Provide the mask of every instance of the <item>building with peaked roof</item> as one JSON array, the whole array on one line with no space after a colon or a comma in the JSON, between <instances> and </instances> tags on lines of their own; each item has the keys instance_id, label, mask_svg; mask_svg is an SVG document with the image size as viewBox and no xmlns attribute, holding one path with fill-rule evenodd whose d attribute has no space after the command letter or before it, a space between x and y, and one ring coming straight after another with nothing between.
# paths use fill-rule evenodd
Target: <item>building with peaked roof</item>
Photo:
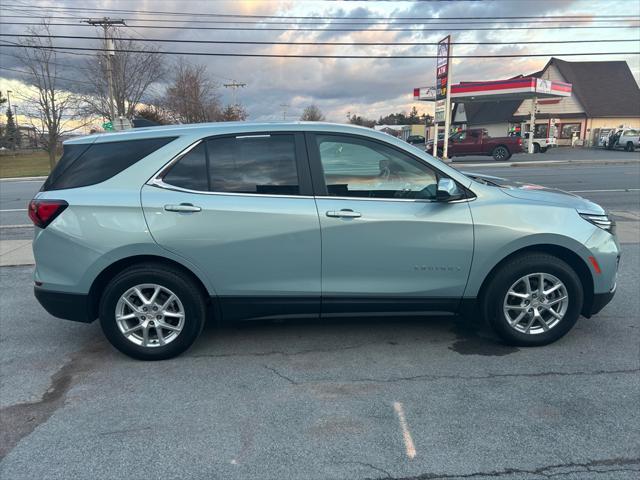
<instances>
[{"instance_id":1,"label":"building with peaked roof","mask_svg":"<svg viewBox=\"0 0 640 480\"><path fill-rule=\"evenodd\" d=\"M543 79L571 83L573 88L571 97L541 99L537 100L535 136L547 136L554 126L559 145L570 145L574 134L578 137L579 143L587 145L596 145L600 136L612 129L622 126L640 128L640 89L626 62L618 61L569 62L552 57L542 70L531 75ZM524 131L530 131L529 121L531 112L532 100L472 103L456 105L454 109L454 124L464 124L470 128L485 128L494 136L506 135L510 128L517 124L522 124Z\"/></svg>"}]
</instances>

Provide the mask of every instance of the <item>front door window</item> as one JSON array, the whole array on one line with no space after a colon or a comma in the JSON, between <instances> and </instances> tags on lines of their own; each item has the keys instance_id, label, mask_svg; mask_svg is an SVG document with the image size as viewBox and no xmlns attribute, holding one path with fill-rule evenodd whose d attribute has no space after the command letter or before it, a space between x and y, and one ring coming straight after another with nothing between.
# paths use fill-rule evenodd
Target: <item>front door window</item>
<instances>
[{"instance_id":1,"label":"front door window","mask_svg":"<svg viewBox=\"0 0 640 480\"><path fill-rule=\"evenodd\" d=\"M377 142L344 136L330 135L317 135L316 139L329 196L365 198L396 199L434 199L436 193L437 175L431 168L406 154Z\"/></svg>"}]
</instances>

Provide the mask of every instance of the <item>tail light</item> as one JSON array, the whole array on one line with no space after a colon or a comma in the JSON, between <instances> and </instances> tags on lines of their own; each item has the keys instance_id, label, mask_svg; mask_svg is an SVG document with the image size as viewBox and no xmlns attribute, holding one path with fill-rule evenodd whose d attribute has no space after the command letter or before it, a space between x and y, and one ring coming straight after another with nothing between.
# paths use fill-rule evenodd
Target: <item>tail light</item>
<instances>
[{"instance_id":1,"label":"tail light","mask_svg":"<svg viewBox=\"0 0 640 480\"><path fill-rule=\"evenodd\" d=\"M519 145L522 145L522 139L523 138L519 137L517 139Z\"/></svg>"},{"instance_id":2,"label":"tail light","mask_svg":"<svg viewBox=\"0 0 640 480\"><path fill-rule=\"evenodd\" d=\"M44 229L59 215L68 207L68 203L63 200L42 200L34 199L29 203L28 212L29 218L31 219L35 226Z\"/></svg>"}]
</instances>

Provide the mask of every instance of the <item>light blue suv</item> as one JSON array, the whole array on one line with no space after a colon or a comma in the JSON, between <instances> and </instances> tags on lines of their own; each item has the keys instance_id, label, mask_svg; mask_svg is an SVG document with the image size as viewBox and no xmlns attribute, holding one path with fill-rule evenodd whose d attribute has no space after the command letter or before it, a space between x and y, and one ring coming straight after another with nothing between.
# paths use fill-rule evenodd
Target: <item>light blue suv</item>
<instances>
[{"instance_id":1,"label":"light blue suv","mask_svg":"<svg viewBox=\"0 0 640 480\"><path fill-rule=\"evenodd\" d=\"M116 348L133 357L152 360L177 356L195 341L207 318L230 321L283 317L310 318L386 315L462 314L486 320L505 341L519 345L544 345L565 335L580 317L597 313L613 298L620 253L613 223L599 205L564 192L460 172L404 142L366 128L322 123L290 123L274 124L224 123L160 127L84 137L65 142L62 158L28 208L35 226L35 295L47 311L57 317L84 322L99 319L105 335Z\"/></svg>"}]
</instances>

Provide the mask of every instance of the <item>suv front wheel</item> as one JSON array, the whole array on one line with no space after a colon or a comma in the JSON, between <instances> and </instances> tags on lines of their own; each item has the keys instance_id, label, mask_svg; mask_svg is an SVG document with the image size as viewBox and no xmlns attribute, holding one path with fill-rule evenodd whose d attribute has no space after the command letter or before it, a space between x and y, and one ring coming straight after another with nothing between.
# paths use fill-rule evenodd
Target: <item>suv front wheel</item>
<instances>
[{"instance_id":1,"label":"suv front wheel","mask_svg":"<svg viewBox=\"0 0 640 480\"><path fill-rule=\"evenodd\" d=\"M514 258L501 267L492 278L481 299L481 306L484 317L500 337L509 344L521 346L536 346L549 344L564 336L575 324L581 312L583 303L583 289L579 278L573 269L561 259L551 255L540 253L531 253Z\"/></svg>"},{"instance_id":2,"label":"suv front wheel","mask_svg":"<svg viewBox=\"0 0 640 480\"><path fill-rule=\"evenodd\" d=\"M169 266L150 264L141 264L126 269L111 280L105 290L100 303L100 323L105 335L112 345L127 355L142 360L159 360L171 358L180 354L191 346L202 330L206 314L206 308L201 292L191 279L180 271Z\"/></svg>"}]
</instances>

